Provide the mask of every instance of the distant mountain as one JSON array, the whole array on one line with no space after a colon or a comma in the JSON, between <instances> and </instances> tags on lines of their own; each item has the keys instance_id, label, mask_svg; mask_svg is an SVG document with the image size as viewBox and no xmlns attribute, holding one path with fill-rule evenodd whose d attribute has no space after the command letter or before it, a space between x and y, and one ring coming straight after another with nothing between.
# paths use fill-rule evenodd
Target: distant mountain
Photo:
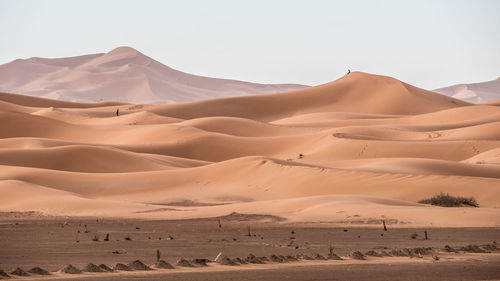
<instances>
[{"instance_id":1,"label":"distant mountain","mask_svg":"<svg viewBox=\"0 0 500 281\"><path fill-rule=\"evenodd\" d=\"M50 59L33 57L28 59L18 59L0 66L0 91L61 100L80 102L93 102L109 100L133 103L176 103L213 98L260 94L275 93L305 88L309 86L293 84L259 84L233 80L204 77L182 72L171 68L149 57L130 47L119 47L105 54L93 54L74 57Z\"/></svg>"},{"instance_id":2,"label":"distant mountain","mask_svg":"<svg viewBox=\"0 0 500 281\"><path fill-rule=\"evenodd\" d=\"M434 90L435 92L473 103L482 103L494 100L500 99L500 78L490 81L477 83L467 84L459 84Z\"/></svg>"}]
</instances>

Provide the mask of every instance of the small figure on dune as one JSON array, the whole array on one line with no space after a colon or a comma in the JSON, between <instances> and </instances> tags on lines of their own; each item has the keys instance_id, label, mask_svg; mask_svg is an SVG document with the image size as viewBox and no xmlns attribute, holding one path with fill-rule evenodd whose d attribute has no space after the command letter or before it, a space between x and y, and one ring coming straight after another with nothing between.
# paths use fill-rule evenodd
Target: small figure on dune
<instances>
[{"instance_id":1,"label":"small figure on dune","mask_svg":"<svg viewBox=\"0 0 500 281\"><path fill-rule=\"evenodd\" d=\"M348 76L351 72L349 68L347 74Z\"/></svg>"},{"instance_id":2,"label":"small figure on dune","mask_svg":"<svg viewBox=\"0 0 500 281\"><path fill-rule=\"evenodd\" d=\"M117 109L116 112L116 116L119 116L119 109Z\"/></svg>"}]
</instances>

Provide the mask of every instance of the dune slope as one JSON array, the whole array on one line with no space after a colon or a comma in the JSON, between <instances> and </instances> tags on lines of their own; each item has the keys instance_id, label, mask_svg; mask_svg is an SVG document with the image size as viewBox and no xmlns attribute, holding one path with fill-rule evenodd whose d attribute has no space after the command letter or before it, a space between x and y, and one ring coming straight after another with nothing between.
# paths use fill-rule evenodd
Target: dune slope
<instances>
[{"instance_id":1,"label":"dune slope","mask_svg":"<svg viewBox=\"0 0 500 281\"><path fill-rule=\"evenodd\" d=\"M500 107L492 105L474 105L413 87L393 78L362 73L352 73L328 84L277 94L225 98L166 105L139 105L112 103L87 104L62 102L9 94L0 94L0 194L0 211L39 211L50 214L112 216L142 218L186 218L220 216L233 212L272 214L297 222L345 222L347 217L356 215L360 221L376 221L382 217L404 222L404 226L500 226ZM481 208L446 208L425 206L416 202L440 192L476 197ZM89 64L112 68L123 63L122 59L93 56L59 63L77 66ZM151 63L137 56L135 63L139 65ZM181 202L192 202L184 207ZM120 108L120 117L114 114Z\"/></svg>"}]
</instances>

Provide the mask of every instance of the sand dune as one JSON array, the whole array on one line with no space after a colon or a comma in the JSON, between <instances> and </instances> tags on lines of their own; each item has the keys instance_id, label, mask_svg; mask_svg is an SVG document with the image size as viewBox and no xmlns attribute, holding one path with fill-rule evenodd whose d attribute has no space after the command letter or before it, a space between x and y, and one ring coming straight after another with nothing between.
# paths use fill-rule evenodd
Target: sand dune
<instances>
[{"instance_id":1,"label":"sand dune","mask_svg":"<svg viewBox=\"0 0 500 281\"><path fill-rule=\"evenodd\" d=\"M211 78L193 75L172 69L130 47L119 47L107 53L55 59L39 58L19 59L6 64L0 65L0 91L68 101L85 102L95 102L111 100L134 103L172 103L219 97L238 96L252 94L274 93L304 88L304 85L288 84L260 84L224 79ZM49 106L60 107L62 103L54 102Z\"/></svg>"},{"instance_id":2,"label":"sand dune","mask_svg":"<svg viewBox=\"0 0 500 281\"><path fill-rule=\"evenodd\" d=\"M483 103L500 99L500 77L495 80L489 81L476 83L466 84L459 84L441 88L434 90L436 92L462 100L473 103Z\"/></svg>"},{"instance_id":3,"label":"sand dune","mask_svg":"<svg viewBox=\"0 0 500 281\"><path fill-rule=\"evenodd\" d=\"M224 98L167 105L139 105L112 103L79 104L0 93L0 193L0 211L36 210L50 214L89 215L152 218L186 218L220 216L233 212L269 214L285 217L290 221L344 221L346 213L359 215L362 221L384 217L405 221L405 225L461 226L500 226L500 165L500 108L493 105L474 105L413 87L393 78L361 73L353 73L327 84L279 94ZM482 206L478 209L449 209L425 206L415 202L440 192L475 197ZM98 56L58 62L49 60L55 68L60 64L105 68L117 67L130 59L129 54L113 54L113 58ZM202 202L214 206L166 206L171 202ZM143 66L155 63L137 55L132 63ZM26 192L32 193L32 198L26 198ZM114 114L119 107L121 116Z\"/></svg>"}]
</instances>

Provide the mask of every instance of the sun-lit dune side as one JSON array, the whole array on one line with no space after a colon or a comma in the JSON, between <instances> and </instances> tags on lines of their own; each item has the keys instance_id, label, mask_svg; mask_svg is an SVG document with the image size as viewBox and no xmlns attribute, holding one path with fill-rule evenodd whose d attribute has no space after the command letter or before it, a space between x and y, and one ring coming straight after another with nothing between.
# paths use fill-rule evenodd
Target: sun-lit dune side
<instances>
[{"instance_id":1,"label":"sun-lit dune side","mask_svg":"<svg viewBox=\"0 0 500 281\"><path fill-rule=\"evenodd\" d=\"M318 86L279 94L225 98L171 105L160 105L150 109L155 113L177 118L188 119L211 116L224 116L239 117L267 121L271 121L302 114L337 111L376 114L402 115L421 114L461 106L469 105L468 103L411 86L393 78L358 72L354 72L335 81Z\"/></svg>"},{"instance_id":2,"label":"sun-lit dune side","mask_svg":"<svg viewBox=\"0 0 500 281\"><path fill-rule=\"evenodd\" d=\"M21 96L0 102L0 192L8 194L0 198L0 211L36 210L53 214L115 216L145 218L184 218L220 216L236 211L246 213L266 213L284 217L291 221L346 221L346 214L359 215L359 220L370 221L383 217L404 221L411 225L458 226L500 226L500 151L500 107L488 105L472 105L416 88L392 78L362 73L352 73L333 82L321 86L277 94L217 99L170 105L99 104L50 104L50 100L39 101ZM425 206L415 203L440 192L476 198L481 207L477 209L449 209ZM201 207L164 206L174 202L182 202L186 200L220 205ZM33 198L23 198L25 192L32 192ZM116 61L101 61L105 65Z\"/></svg>"}]
</instances>

